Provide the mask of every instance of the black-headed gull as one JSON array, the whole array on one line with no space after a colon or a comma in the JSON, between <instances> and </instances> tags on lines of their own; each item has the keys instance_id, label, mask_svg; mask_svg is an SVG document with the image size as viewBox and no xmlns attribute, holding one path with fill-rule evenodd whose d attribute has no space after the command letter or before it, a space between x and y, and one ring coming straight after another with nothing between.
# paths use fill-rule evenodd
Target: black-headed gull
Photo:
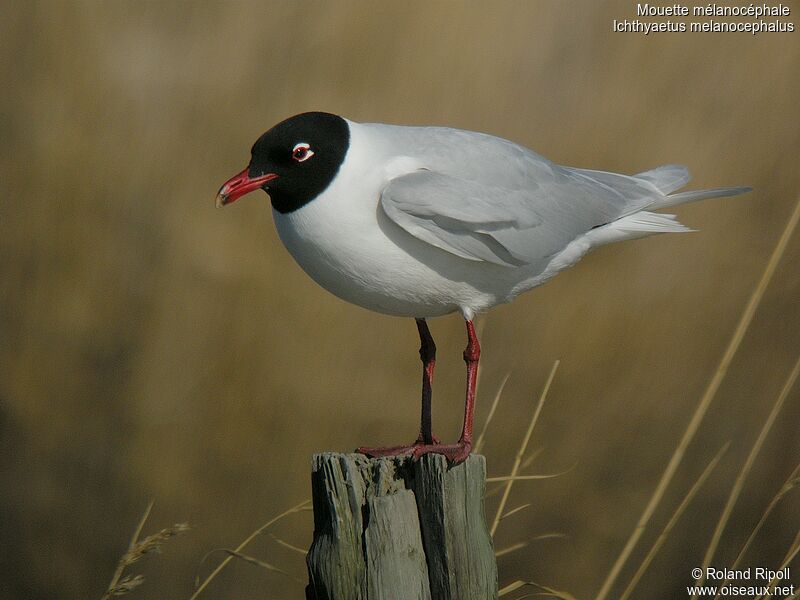
<instances>
[{"instance_id":1,"label":"black-headed gull","mask_svg":"<svg viewBox=\"0 0 800 600\"><path fill-rule=\"evenodd\" d=\"M675 165L664 166L632 176L560 166L517 144L491 135L442 127L412 127L359 123L328 113L312 112L290 117L263 134L252 147L249 166L222 186L217 197L217 206L228 205L252 190L263 189L270 195L278 235L297 262L321 286L345 300L377 312L415 318L420 335L423 370L421 431L412 445L386 448L362 448L358 451L374 456L439 453L456 463L465 460L471 449L476 379L480 348L473 324L475 315L544 283L599 245L660 233L690 231L672 215L650 212L681 203L747 192L750 188L736 187L673 193L690 181L687 168ZM468 341L464 356L467 367L467 386L463 429L458 443L441 445L431 432L431 384L435 362L435 346L425 319L459 311L466 321Z\"/></svg>"}]
</instances>

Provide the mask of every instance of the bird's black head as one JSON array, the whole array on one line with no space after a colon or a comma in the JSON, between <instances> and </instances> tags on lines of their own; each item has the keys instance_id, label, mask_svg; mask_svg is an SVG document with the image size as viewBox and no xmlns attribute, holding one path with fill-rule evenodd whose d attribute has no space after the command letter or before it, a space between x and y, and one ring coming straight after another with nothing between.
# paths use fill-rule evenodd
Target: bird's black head
<instances>
[{"instance_id":1,"label":"bird's black head","mask_svg":"<svg viewBox=\"0 0 800 600\"><path fill-rule=\"evenodd\" d=\"M249 192L261 188L268 192L273 206L278 212L289 213L303 206L315 198L327 188L338 172L349 147L350 134L347 122L339 116L321 112L308 112L290 118L278 124L264 134L256 141L251 150L251 159L247 168L224 184L217 195L217 206L229 204Z\"/></svg>"}]
</instances>

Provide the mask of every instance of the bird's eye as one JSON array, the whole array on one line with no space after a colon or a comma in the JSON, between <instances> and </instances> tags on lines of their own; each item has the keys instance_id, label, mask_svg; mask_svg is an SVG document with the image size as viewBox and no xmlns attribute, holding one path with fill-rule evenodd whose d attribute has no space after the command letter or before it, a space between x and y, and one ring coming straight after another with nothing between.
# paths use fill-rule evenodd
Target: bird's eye
<instances>
[{"instance_id":1,"label":"bird's eye","mask_svg":"<svg viewBox=\"0 0 800 600\"><path fill-rule=\"evenodd\" d=\"M295 145L292 151L292 158L297 162L303 162L307 160L312 157L315 153L311 149L309 143L302 142Z\"/></svg>"}]
</instances>

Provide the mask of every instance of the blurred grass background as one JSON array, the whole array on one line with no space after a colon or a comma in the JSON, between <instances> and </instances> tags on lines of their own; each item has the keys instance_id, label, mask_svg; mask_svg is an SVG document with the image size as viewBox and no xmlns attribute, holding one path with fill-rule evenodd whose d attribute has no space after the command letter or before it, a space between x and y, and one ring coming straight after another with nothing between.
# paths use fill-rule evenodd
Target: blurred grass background
<instances>
[{"instance_id":1,"label":"blurred grass background","mask_svg":"<svg viewBox=\"0 0 800 600\"><path fill-rule=\"evenodd\" d=\"M0 212L0 507L3 598L91 598L100 596L149 498L156 500L149 528L186 520L195 528L143 567L148 580L136 594L139 598L188 598L196 573L206 574L219 555L200 566L206 551L235 545L263 522L309 495L308 475L311 453L412 440L418 424L419 370L415 324L350 307L319 288L293 263L274 233L267 196L253 196L220 213L212 200L220 184L247 164L251 142L275 122L304 110L326 110L360 121L448 125L506 136L564 164L632 173L673 161L689 165L695 186L753 185L755 194L677 208L681 220L701 233L653 238L604 248L546 286L484 316L483 357L477 419L482 422L497 386L510 369L511 377L484 449L493 475L507 474L536 398L555 358L563 360L533 442L542 452L528 472L572 471L555 479L516 484L509 506L534 503L499 525L497 547L556 530L566 535L499 558L501 580L530 579L586 597L596 592L640 515L717 362L800 192L800 39L797 34L612 34L611 19L635 18L633 1L587 2L96 2L5 2L0 9L0 170L4 191ZM641 548L645 548L705 465L727 439L730 450L649 570L634 597L681 598L691 567L698 565L731 485L800 349L800 239L792 241L740 351ZM800 402L794 392L764 447L712 564L728 565L774 493L800 459ZM434 430L444 439L456 438L462 411L464 331L459 316L431 322L440 351L434 397ZM236 562L206 591L206 598L300 598L302 586L278 574ZM797 493L773 514L746 564L775 568L800 525ZM303 558L263 537L248 551L305 578ZM306 513L282 521L275 533L302 548L310 543L311 517Z\"/></svg>"}]
</instances>

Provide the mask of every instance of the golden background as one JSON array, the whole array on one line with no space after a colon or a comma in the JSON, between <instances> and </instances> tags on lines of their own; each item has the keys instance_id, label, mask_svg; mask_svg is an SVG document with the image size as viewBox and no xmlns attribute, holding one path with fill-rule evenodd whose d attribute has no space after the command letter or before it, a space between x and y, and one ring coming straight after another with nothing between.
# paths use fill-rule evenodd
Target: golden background
<instances>
[{"instance_id":1,"label":"golden background","mask_svg":"<svg viewBox=\"0 0 800 600\"><path fill-rule=\"evenodd\" d=\"M603 248L545 286L481 318L483 355L476 424L480 427L503 376L511 374L484 447L491 476L507 474L553 360L562 360L530 448L540 452L525 474L568 472L556 478L516 483L508 508L533 503L499 524L497 549L547 533L561 533L499 558L501 583L530 579L587 598L596 593L641 514L715 368L800 193L800 34L612 34L612 19L635 19L635 2L252 2L4 2L0 12L0 174L3 190L0 212L0 503L3 598L95 598L101 596L149 499L157 502L144 533L184 520L194 529L133 568L147 579L131 598L189 598L196 573L204 577L224 555L207 551L235 546L260 524L307 497L311 453L409 441L417 434L419 403L418 339L413 321L381 316L344 303L316 286L293 262L276 237L266 195L254 194L221 212L212 199L220 184L246 165L253 140L277 121L305 110L326 110L359 121L444 125L488 132L522 143L561 164L633 173L674 161L691 167L694 187L752 185L754 194L678 207L680 220L701 232L652 238ZM633 597L683 598L691 567L698 566L737 474L800 351L800 235L790 244L726 378L660 507L619 581L623 585L702 469L727 440L732 446L666 542ZM800 398L794 390L759 454L712 564L727 567L785 478L800 461ZM430 322L440 350L434 396L434 430L447 441L457 438L462 411L464 330L460 316ZM302 583L237 560L203 593L205 598L300 598ZM777 505L745 563L776 568L800 526L797 490ZM303 557L262 535L246 552L305 578ZM292 515L274 527L276 536L304 548L310 543L311 513ZM486 499L490 520L499 496Z\"/></svg>"}]
</instances>

